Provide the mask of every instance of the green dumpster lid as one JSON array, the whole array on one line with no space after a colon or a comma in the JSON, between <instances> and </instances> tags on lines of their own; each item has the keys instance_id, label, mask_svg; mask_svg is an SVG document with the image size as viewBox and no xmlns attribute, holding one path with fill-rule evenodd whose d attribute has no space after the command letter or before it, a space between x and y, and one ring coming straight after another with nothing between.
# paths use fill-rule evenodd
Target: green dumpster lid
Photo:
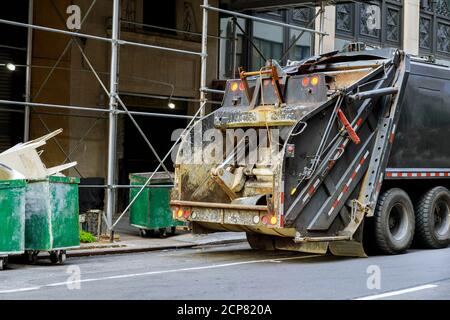
<instances>
[{"instance_id":1,"label":"green dumpster lid","mask_svg":"<svg viewBox=\"0 0 450 320\"><path fill-rule=\"evenodd\" d=\"M173 173L170 173L170 175L165 172L156 172L153 176L150 182L150 184L154 184L171 183L173 179ZM141 178L146 179L150 178L151 175L152 177L153 172L148 172L144 173L133 173L129 174L130 181L136 180L136 178Z\"/></svg>"},{"instance_id":2,"label":"green dumpster lid","mask_svg":"<svg viewBox=\"0 0 450 320\"><path fill-rule=\"evenodd\" d=\"M14 188L19 187L25 187L26 185L26 180L22 179L17 179L19 180L0 180L0 189Z\"/></svg>"},{"instance_id":3,"label":"green dumpster lid","mask_svg":"<svg viewBox=\"0 0 450 320\"><path fill-rule=\"evenodd\" d=\"M57 176L49 176L49 181L52 182L66 183L73 184L79 184L80 182L80 178L76 177Z\"/></svg>"},{"instance_id":4,"label":"green dumpster lid","mask_svg":"<svg viewBox=\"0 0 450 320\"><path fill-rule=\"evenodd\" d=\"M49 176L44 179L29 179L30 182L47 181L57 183L77 184L81 183L80 182L80 178L76 177L56 176Z\"/></svg>"}]
</instances>

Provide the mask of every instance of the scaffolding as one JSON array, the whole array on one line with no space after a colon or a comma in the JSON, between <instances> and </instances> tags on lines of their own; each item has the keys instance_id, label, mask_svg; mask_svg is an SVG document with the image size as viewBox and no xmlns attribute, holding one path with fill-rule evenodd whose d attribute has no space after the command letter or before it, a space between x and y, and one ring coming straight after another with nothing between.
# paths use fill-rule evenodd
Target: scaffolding
<instances>
[{"instance_id":1,"label":"scaffolding","mask_svg":"<svg viewBox=\"0 0 450 320\"><path fill-rule=\"evenodd\" d=\"M208 100L207 94L223 94L224 91L207 88L207 77L208 37L216 40L224 38L208 34L208 12L215 12L237 18L242 18L294 29L301 31L300 37L305 32L318 35L320 54L323 50L323 38L328 34L323 31L325 5L330 1L321 1L315 19L319 16L320 30L312 29L254 16L210 6L207 0L203 0L202 9L202 34L190 32L201 37L201 51L197 52L135 42L127 41L120 38L120 24L124 23L145 26L146 25L120 19L120 0L113 0L112 27L112 33L110 38L73 31L47 27L33 24L33 0L29 0L29 10L28 23L0 19L0 24L7 24L28 29L28 43L27 50L25 102L19 101L0 100L0 105L14 105L23 106L24 120L24 141L29 139L30 109L44 107L49 108L75 110L107 115L109 127L108 132L107 181L107 185L96 185L84 186L90 188L106 188L106 213L103 217L111 234L111 241L114 237L114 230L117 224L145 188L153 187L149 184L157 171L161 169L168 172L164 163L185 134L196 120L206 116L206 105L220 103ZM193 116L177 115L149 112L142 112L130 111L125 104L119 94L119 46L132 46L164 51L200 57L201 61L200 75L199 100L190 100L199 102L199 107ZM110 100L107 109L69 105L64 105L32 102L39 94L55 70L72 43L76 45L89 67L90 72L94 75L103 90ZM117 133L117 117L121 114L127 115L141 135L157 160L159 164L144 184L140 186L122 185L116 184L116 155ZM32 53L32 31L37 30L62 34L72 37L33 98L31 95ZM135 120L134 116L144 116L188 119L189 123L164 157L159 156L148 138ZM93 66L79 42L79 38L89 39L109 43L111 46L110 71L109 75L110 81L108 89ZM114 215L116 200L116 191L120 188L140 188L137 193L114 222ZM61 146L56 138L54 138L59 148L65 156L67 161L71 161L70 157L74 151L66 153ZM93 0L81 22L81 26L89 15L97 0ZM76 147L90 133L92 126L79 141ZM50 133L50 130L38 113L39 120ZM232 41L236 41L236 29L235 27ZM1 109L7 111L19 111L12 109ZM172 185L165 185L164 187L172 188Z\"/></svg>"}]
</instances>

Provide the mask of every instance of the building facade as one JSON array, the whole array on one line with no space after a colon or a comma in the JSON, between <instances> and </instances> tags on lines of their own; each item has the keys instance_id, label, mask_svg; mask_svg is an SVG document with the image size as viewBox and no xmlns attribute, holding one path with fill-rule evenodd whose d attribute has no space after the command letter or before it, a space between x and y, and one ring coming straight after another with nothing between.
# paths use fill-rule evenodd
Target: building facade
<instances>
[{"instance_id":1,"label":"building facade","mask_svg":"<svg viewBox=\"0 0 450 320\"><path fill-rule=\"evenodd\" d=\"M419 56L428 56L441 63L447 64L450 57L450 0L375 0L371 1L345 2L325 7L325 16L324 31L329 34L324 39L324 51L340 50L347 44L351 42L363 42L372 47L394 47L402 49L411 54ZM270 56L284 64L289 60L300 59L313 54L318 54L318 36L312 36L306 32L296 44L295 49L284 55L284 51L291 46L294 38L292 30L282 30L276 26L266 26L262 27L257 23L246 21L240 21L242 25L251 25L247 29L249 38L254 40L254 44L260 44L263 52L267 52ZM273 11L246 6L247 12L257 16L270 17L292 24L303 26L308 26L318 9L311 9L305 6L295 7L295 1L285 1L290 3L289 8ZM255 55L255 51L248 43L242 45L240 39L237 51L238 59L245 67L255 69L261 65L260 57ZM226 57L230 60L233 52L232 48L225 48L221 46L222 57ZM221 57L220 70L226 70L220 75L231 75L227 68L232 63L225 63ZM221 32L233 32L231 27L225 28L223 20L228 18L221 18ZM318 17L313 21L312 27L319 31L320 21ZM259 42L259 34L264 34L264 42ZM260 5L265 1L249 1ZM285 2L281 1L280 6Z\"/></svg>"}]
</instances>

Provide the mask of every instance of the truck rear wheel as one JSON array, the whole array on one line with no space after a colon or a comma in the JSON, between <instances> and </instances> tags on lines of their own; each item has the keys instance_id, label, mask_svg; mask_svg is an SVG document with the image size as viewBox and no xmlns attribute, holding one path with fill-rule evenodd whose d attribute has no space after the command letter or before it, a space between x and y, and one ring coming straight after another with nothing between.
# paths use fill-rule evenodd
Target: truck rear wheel
<instances>
[{"instance_id":1,"label":"truck rear wheel","mask_svg":"<svg viewBox=\"0 0 450 320\"><path fill-rule=\"evenodd\" d=\"M447 247L450 243L450 191L444 187L439 186L432 189L425 193L417 204L416 207L416 231L415 242L422 247L435 249Z\"/></svg>"},{"instance_id":2,"label":"truck rear wheel","mask_svg":"<svg viewBox=\"0 0 450 320\"><path fill-rule=\"evenodd\" d=\"M415 222L414 209L410 199L406 192L398 188L394 188L384 192L379 198L375 212L373 221L374 227L375 243L377 251L386 254L397 254L406 251L411 245L414 236Z\"/></svg>"},{"instance_id":3,"label":"truck rear wheel","mask_svg":"<svg viewBox=\"0 0 450 320\"><path fill-rule=\"evenodd\" d=\"M262 250L271 251L275 250L274 240L273 237L267 235L248 233L246 233L247 240L251 248L255 250Z\"/></svg>"}]
</instances>

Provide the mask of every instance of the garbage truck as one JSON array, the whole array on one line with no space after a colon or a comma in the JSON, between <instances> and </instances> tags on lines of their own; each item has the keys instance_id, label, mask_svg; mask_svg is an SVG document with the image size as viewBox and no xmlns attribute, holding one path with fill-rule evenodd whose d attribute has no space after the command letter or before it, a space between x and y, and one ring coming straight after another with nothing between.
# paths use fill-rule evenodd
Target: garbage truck
<instances>
[{"instance_id":1,"label":"garbage truck","mask_svg":"<svg viewBox=\"0 0 450 320\"><path fill-rule=\"evenodd\" d=\"M395 48L372 49L359 43L350 45L344 50L331 52L299 61L289 61L283 68L271 59L260 70L248 72L240 69L239 78L228 80L221 107L199 120L182 134L176 155L174 184L170 203L174 218L189 223L194 234L223 231L246 232L248 242L253 249L268 250L284 250L348 256L366 256L366 252L397 254L407 251L413 245L426 248L444 248L450 243L450 148L447 140L450 136L450 69L423 58L413 57Z\"/></svg>"}]
</instances>

